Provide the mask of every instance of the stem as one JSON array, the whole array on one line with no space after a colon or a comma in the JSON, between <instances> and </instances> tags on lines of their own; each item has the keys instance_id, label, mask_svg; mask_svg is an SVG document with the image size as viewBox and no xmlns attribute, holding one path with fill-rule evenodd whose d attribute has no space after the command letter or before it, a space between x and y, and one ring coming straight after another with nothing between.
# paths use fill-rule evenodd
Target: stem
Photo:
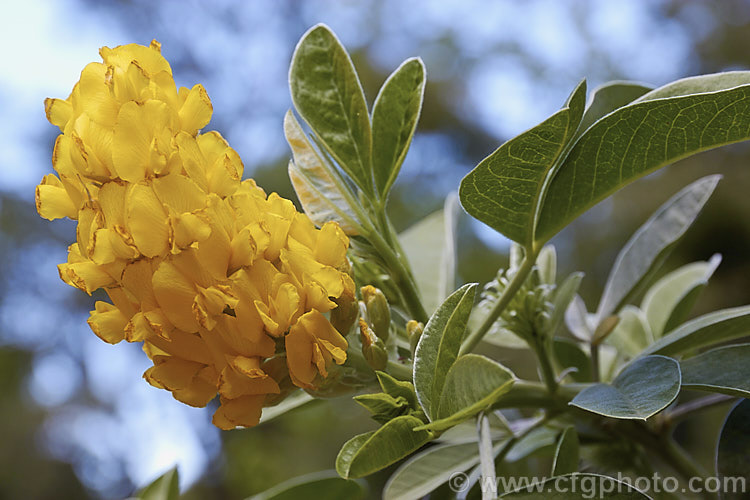
<instances>
[{"instance_id":1,"label":"stem","mask_svg":"<svg viewBox=\"0 0 750 500\"><path fill-rule=\"evenodd\" d=\"M490 329L500 316L524 282L526 278L532 269L536 259L536 254L527 254L524 259L521 265L507 286L503 291L500 297L484 320L477 329L469 333L462 344L459 355L472 351Z\"/></svg>"},{"instance_id":2,"label":"stem","mask_svg":"<svg viewBox=\"0 0 750 500\"><path fill-rule=\"evenodd\" d=\"M551 395L545 385L539 382L524 380L517 380L508 393L505 394L498 402L493 405L493 409L506 408L537 408L552 409L558 411L563 412L569 409L567 403L581 390L581 386L568 384L559 386L555 395Z\"/></svg>"},{"instance_id":3,"label":"stem","mask_svg":"<svg viewBox=\"0 0 750 500\"><path fill-rule=\"evenodd\" d=\"M409 313L415 320L427 324L428 316L420 299L416 284L410 270L399 255L394 252L392 245L387 242L375 229L371 229L370 234L364 235L382 257L388 267L395 285L399 290L404 301L404 305Z\"/></svg>"},{"instance_id":4,"label":"stem","mask_svg":"<svg viewBox=\"0 0 750 500\"><path fill-rule=\"evenodd\" d=\"M590 346L590 350L592 370L592 382L600 382L600 372L599 349L599 343L591 341Z\"/></svg>"},{"instance_id":5,"label":"stem","mask_svg":"<svg viewBox=\"0 0 750 500\"><path fill-rule=\"evenodd\" d=\"M415 320L426 324L428 317L420 299L414 279L407 265L405 267L402 257L403 253L395 237L395 243L390 244L383 239L378 228L372 226L369 218L339 170L332 164L327 156L323 154L319 157L324 161L331 179L344 197L349 207L355 214L358 219L357 229L375 248L388 266L395 284L400 291L406 308ZM375 206L380 218L386 225L382 230L388 235L387 239L392 240L393 230L385 212L384 203L378 196ZM325 151L313 134L313 138L321 151ZM372 201L368 198L368 205L373 206ZM398 253L394 253L392 247L396 248Z\"/></svg>"},{"instance_id":6,"label":"stem","mask_svg":"<svg viewBox=\"0 0 750 500\"><path fill-rule=\"evenodd\" d=\"M493 449L489 423L489 419L485 413L481 412L478 417L477 426L480 461L482 476L482 483L485 487L481 488L482 492L482 500L493 500L497 499L497 493L496 488L487 487L487 485L496 484L495 464L493 454Z\"/></svg>"},{"instance_id":7,"label":"stem","mask_svg":"<svg viewBox=\"0 0 750 500\"><path fill-rule=\"evenodd\" d=\"M556 375L552 366L548 348L545 339L537 339L535 351L541 368L543 382L544 382L550 395L554 395L556 392L558 384Z\"/></svg>"}]
</instances>

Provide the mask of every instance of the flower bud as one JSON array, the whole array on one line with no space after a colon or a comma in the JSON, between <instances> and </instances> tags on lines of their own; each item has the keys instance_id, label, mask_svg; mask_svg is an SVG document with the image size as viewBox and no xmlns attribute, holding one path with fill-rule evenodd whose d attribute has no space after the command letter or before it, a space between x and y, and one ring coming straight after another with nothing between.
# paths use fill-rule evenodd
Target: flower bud
<instances>
[{"instance_id":1,"label":"flower bud","mask_svg":"<svg viewBox=\"0 0 750 500\"><path fill-rule=\"evenodd\" d=\"M415 352L417 344L423 332L424 328L424 324L415 320L409 320L406 325L406 330L410 345L410 348L413 354Z\"/></svg>"},{"instance_id":2,"label":"flower bud","mask_svg":"<svg viewBox=\"0 0 750 500\"><path fill-rule=\"evenodd\" d=\"M334 328L344 336L345 336L349 333L357 318L359 313L359 309L358 304L354 297L344 294L334 301L338 306L330 311L330 321Z\"/></svg>"},{"instance_id":3,"label":"flower bud","mask_svg":"<svg viewBox=\"0 0 750 500\"><path fill-rule=\"evenodd\" d=\"M377 337L366 321L361 318L359 319L360 337L362 345L362 352L369 366L375 370L383 370L386 366L388 359L388 355L382 340Z\"/></svg>"},{"instance_id":4,"label":"flower bud","mask_svg":"<svg viewBox=\"0 0 750 500\"><path fill-rule=\"evenodd\" d=\"M387 300L381 290L370 285L360 288L366 308L368 320L376 336L386 342L388 339L391 319L390 310Z\"/></svg>"}]
</instances>

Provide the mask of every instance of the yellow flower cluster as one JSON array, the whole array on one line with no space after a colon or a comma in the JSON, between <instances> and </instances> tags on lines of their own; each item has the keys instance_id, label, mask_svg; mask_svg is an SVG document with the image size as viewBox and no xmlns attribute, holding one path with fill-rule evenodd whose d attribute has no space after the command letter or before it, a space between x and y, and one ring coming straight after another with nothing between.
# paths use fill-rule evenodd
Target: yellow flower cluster
<instances>
[{"instance_id":1,"label":"yellow flower cluster","mask_svg":"<svg viewBox=\"0 0 750 500\"><path fill-rule=\"evenodd\" d=\"M143 348L154 364L143 376L153 385L171 391L177 400L202 408L219 392L221 403L212 420L221 429L257 425L263 406L275 403L295 386L315 390L334 364L345 362L347 343L326 316L339 303L354 300L354 285L348 273L347 238L335 222L316 229L307 216L297 212L292 203L274 194L268 196L251 180L241 181L243 166L238 155L217 132L197 133L209 122L213 108L203 86L176 89L170 68L155 40L149 47L133 44L100 50L103 62L87 64L68 99L48 99L45 103L49 121L60 128L53 155L54 174L46 175L35 192L38 213L49 220L65 217L78 221L76 242L69 246L68 261L59 266L60 277L67 283L88 293L103 287L112 302L97 302L88 322L94 332L108 343L143 341Z\"/></svg>"}]
</instances>

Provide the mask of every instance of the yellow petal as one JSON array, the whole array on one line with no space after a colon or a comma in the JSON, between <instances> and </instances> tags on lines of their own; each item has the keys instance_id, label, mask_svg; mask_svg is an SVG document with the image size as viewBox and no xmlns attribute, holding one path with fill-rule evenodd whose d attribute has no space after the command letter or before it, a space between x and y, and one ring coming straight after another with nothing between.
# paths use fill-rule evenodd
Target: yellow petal
<instances>
[{"instance_id":1,"label":"yellow petal","mask_svg":"<svg viewBox=\"0 0 750 500\"><path fill-rule=\"evenodd\" d=\"M209 98L203 86L199 84L193 87L187 95L184 103L179 111L179 116L181 121L182 129L193 135L200 129L207 125L210 120L213 109Z\"/></svg>"},{"instance_id":2,"label":"yellow petal","mask_svg":"<svg viewBox=\"0 0 750 500\"><path fill-rule=\"evenodd\" d=\"M157 302L168 319L178 328L187 332L197 332L201 326L195 317L192 309L194 298L196 294L195 286L176 268L172 262L164 261L159 266L153 276L153 288Z\"/></svg>"},{"instance_id":3,"label":"yellow petal","mask_svg":"<svg viewBox=\"0 0 750 500\"><path fill-rule=\"evenodd\" d=\"M318 234L317 243L314 248L314 256L317 261L321 263L338 269L346 260L346 254L349 243L348 237L344 233L340 226L335 222L331 221L324 224L321 228Z\"/></svg>"},{"instance_id":4,"label":"yellow petal","mask_svg":"<svg viewBox=\"0 0 750 500\"><path fill-rule=\"evenodd\" d=\"M103 340L114 345L124 339L124 329L128 321L128 319L115 305L100 301L95 302L95 310L90 312L88 323L93 332Z\"/></svg>"},{"instance_id":5,"label":"yellow petal","mask_svg":"<svg viewBox=\"0 0 750 500\"><path fill-rule=\"evenodd\" d=\"M91 248L90 255L92 261L97 264L100 265L111 263L117 259L117 255L116 255L112 245L112 234L117 235L111 229L97 229L92 236L90 244Z\"/></svg>"},{"instance_id":6,"label":"yellow petal","mask_svg":"<svg viewBox=\"0 0 750 500\"><path fill-rule=\"evenodd\" d=\"M132 61L136 61L147 73L154 74L161 71L165 71L171 74L171 69L169 64L160 52L160 45L154 40L149 47L138 44L130 44L118 46L114 48L102 47L99 52L102 58L107 65L113 65L123 69L127 68Z\"/></svg>"},{"instance_id":7,"label":"yellow petal","mask_svg":"<svg viewBox=\"0 0 750 500\"><path fill-rule=\"evenodd\" d=\"M235 357L232 364L224 368L220 377L219 392L223 398L233 399L249 395L276 394L280 392L279 386L275 380L267 375L260 367L259 359L254 357L255 363L249 358L240 358L239 362ZM249 366L254 364L258 365L253 368Z\"/></svg>"},{"instance_id":8,"label":"yellow petal","mask_svg":"<svg viewBox=\"0 0 750 500\"><path fill-rule=\"evenodd\" d=\"M190 212L204 208L206 205L206 193L193 181L189 178L182 175L173 174L154 179L153 184L153 189L160 201L176 213L181 213Z\"/></svg>"},{"instance_id":9,"label":"yellow petal","mask_svg":"<svg viewBox=\"0 0 750 500\"><path fill-rule=\"evenodd\" d=\"M306 313L290 328L290 332L286 337L285 343L290 374L295 385L305 388L310 388L318 371L324 377L327 373L325 365L331 357L337 364L344 363L346 356L347 342L321 313L313 310Z\"/></svg>"},{"instance_id":10,"label":"yellow petal","mask_svg":"<svg viewBox=\"0 0 750 500\"><path fill-rule=\"evenodd\" d=\"M48 98L45 101L45 111L48 121L54 125L59 127L63 133L66 125L73 115L73 109L71 103L67 100Z\"/></svg>"},{"instance_id":11,"label":"yellow petal","mask_svg":"<svg viewBox=\"0 0 750 500\"><path fill-rule=\"evenodd\" d=\"M230 430L236 427L251 427L257 425L260 419L263 403L265 399L266 395L253 395L249 396L245 396L235 399L229 399L221 398L221 404L214 414L212 421L214 425L224 430Z\"/></svg>"},{"instance_id":12,"label":"yellow petal","mask_svg":"<svg viewBox=\"0 0 750 500\"><path fill-rule=\"evenodd\" d=\"M153 257L166 254L168 250L168 228L166 214L163 206L149 186L144 184L136 184L131 186L127 200L127 226L138 249L147 257Z\"/></svg>"},{"instance_id":13,"label":"yellow petal","mask_svg":"<svg viewBox=\"0 0 750 500\"><path fill-rule=\"evenodd\" d=\"M154 334L143 312L137 312L130 320L125 327L124 335L126 340L129 342L137 342L145 340Z\"/></svg>"},{"instance_id":14,"label":"yellow petal","mask_svg":"<svg viewBox=\"0 0 750 500\"><path fill-rule=\"evenodd\" d=\"M164 102L150 100L143 104L131 101L124 104L120 109L114 129L112 148L112 158L114 170L120 178L129 182L137 182L153 174L152 164L153 160L152 151L156 136L169 128L171 114Z\"/></svg>"},{"instance_id":15,"label":"yellow petal","mask_svg":"<svg viewBox=\"0 0 750 500\"><path fill-rule=\"evenodd\" d=\"M168 221L169 225L169 240L171 245L172 253L178 253L180 249L184 249L198 242L206 240L211 235L211 227L205 215L199 215L191 213L171 214Z\"/></svg>"},{"instance_id":16,"label":"yellow petal","mask_svg":"<svg viewBox=\"0 0 750 500\"><path fill-rule=\"evenodd\" d=\"M40 216L46 219L51 220L66 217L74 220L77 219L78 213L77 207L73 202L59 179L54 174L47 174L42 180L40 184L36 187L35 198L36 207Z\"/></svg>"},{"instance_id":17,"label":"yellow petal","mask_svg":"<svg viewBox=\"0 0 750 500\"><path fill-rule=\"evenodd\" d=\"M225 351L230 350L238 353L246 357L258 357L267 358L273 356L275 349L275 342L264 333L264 325L252 304L242 301L237 304L235 309L236 317L225 315L221 316L216 326L212 332L220 337L226 344ZM247 318L253 316L252 321ZM249 315L247 311L253 311Z\"/></svg>"},{"instance_id":18,"label":"yellow petal","mask_svg":"<svg viewBox=\"0 0 750 500\"><path fill-rule=\"evenodd\" d=\"M216 395L216 387L212 385L201 375L206 367L201 364L175 357L166 357L158 356L154 358L155 366L147 370L144 374L144 378L155 387L162 388L172 391L174 397L184 403L198 407L204 406Z\"/></svg>"},{"instance_id":19,"label":"yellow petal","mask_svg":"<svg viewBox=\"0 0 750 500\"><path fill-rule=\"evenodd\" d=\"M112 285L114 282L113 278L98 265L89 261L68 264L70 263L59 264L58 269L61 279L65 282L84 291L90 295L96 289Z\"/></svg>"},{"instance_id":20,"label":"yellow petal","mask_svg":"<svg viewBox=\"0 0 750 500\"><path fill-rule=\"evenodd\" d=\"M223 197L228 196L235 192L239 186L243 168L241 160L238 154L231 148L227 147L224 153L211 164L207 167L208 186L211 191Z\"/></svg>"},{"instance_id":21,"label":"yellow petal","mask_svg":"<svg viewBox=\"0 0 750 500\"><path fill-rule=\"evenodd\" d=\"M117 119L119 106L115 98L111 95L110 90L107 84L107 66L100 63L91 63L86 66L82 72L78 87L80 94L80 98L78 102L83 112L88 115L91 119L103 126L109 128L113 127Z\"/></svg>"},{"instance_id":22,"label":"yellow petal","mask_svg":"<svg viewBox=\"0 0 750 500\"><path fill-rule=\"evenodd\" d=\"M200 149L196 138L186 132L180 131L175 138L183 168L189 177L204 190L207 190L206 161Z\"/></svg>"},{"instance_id":23,"label":"yellow petal","mask_svg":"<svg viewBox=\"0 0 750 500\"><path fill-rule=\"evenodd\" d=\"M181 358L206 364L214 364L213 358L206 345L200 336L194 333L188 333L178 329L174 329L169 334L169 339L158 336L152 336L147 339L145 343L153 345L162 351Z\"/></svg>"}]
</instances>

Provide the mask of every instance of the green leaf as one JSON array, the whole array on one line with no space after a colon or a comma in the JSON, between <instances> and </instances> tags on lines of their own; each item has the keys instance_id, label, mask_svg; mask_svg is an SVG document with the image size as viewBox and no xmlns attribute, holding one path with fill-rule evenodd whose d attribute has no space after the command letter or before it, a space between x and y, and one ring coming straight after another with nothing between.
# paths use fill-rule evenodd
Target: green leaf
<instances>
[{"instance_id":1,"label":"green leaf","mask_svg":"<svg viewBox=\"0 0 750 500\"><path fill-rule=\"evenodd\" d=\"M344 479L338 476L335 471L325 471L305 475L288 480L260 494L251 497L246 500L294 500L311 498L323 498L333 500L362 500L365 496L366 490L360 482Z\"/></svg>"},{"instance_id":2,"label":"green leaf","mask_svg":"<svg viewBox=\"0 0 750 500\"><path fill-rule=\"evenodd\" d=\"M592 125L575 143L551 182L541 210L536 237L541 242L546 241L588 209L631 182L675 161L705 150L748 139L750 132L750 72L738 72L730 76L709 75L696 79L686 79L648 93L638 100L613 112ZM656 97L673 94L677 96L661 98Z\"/></svg>"},{"instance_id":3,"label":"green leaf","mask_svg":"<svg viewBox=\"0 0 750 500\"><path fill-rule=\"evenodd\" d=\"M419 405L413 384L407 381L400 381L385 372L379 371L376 374L379 383L383 391L387 394L395 398L401 397L405 399L412 408L418 409Z\"/></svg>"},{"instance_id":4,"label":"green leaf","mask_svg":"<svg viewBox=\"0 0 750 500\"><path fill-rule=\"evenodd\" d=\"M136 498L143 500L177 500L179 496L179 474L176 466L174 467L145 487L136 494Z\"/></svg>"},{"instance_id":5,"label":"green leaf","mask_svg":"<svg viewBox=\"0 0 750 500\"><path fill-rule=\"evenodd\" d=\"M368 193L372 193L371 146L370 120L363 91L350 57L336 36L327 26L319 24L307 31L298 44L292 57L289 78L292 100L296 109L317 135L328 152L359 187Z\"/></svg>"},{"instance_id":6,"label":"green leaf","mask_svg":"<svg viewBox=\"0 0 750 500\"><path fill-rule=\"evenodd\" d=\"M399 235L399 239L412 269L424 307L429 312L434 311L455 288L455 230L458 205L455 195L451 194L445 200L444 208L429 215L413 225Z\"/></svg>"},{"instance_id":7,"label":"green leaf","mask_svg":"<svg viewBox=\"0 0 750 500\"><path fill-rule=\"evenodd\" d=\"M356 436L345 443L340 450L336 460L336 470L340 476L347 479L363 477L386 467L407 456L431 440L433 436L431 432L424 430L413 430L424 423L416 417L406 415L395 418L377 430Z\"/></svg>"},{"instance_id":8,"label":"green leaf","mask_svg":"<svg viewBox=\"0 0 750 500\"><path fill-rule=\"evenodd\" d=\"M659 339L644 350L641 355L657 354L674 355L716 344L733 340L746 336L750 333L750 306L743 306L709 313L689 321Z\"/></svg>"},{"instance_id":9,"label":"green leaf","mask_svg":"<svg viewBox=\"0 0 750 500\"><path fill-rule=\"evenodd\" d=\"M414 384L419 402L427 416L431 419L435 418L437 414L437 408L443 389L447 373L456 360L464 334L469 315L472 308L477 284L466 284L449 296L432 316L425 327L415 350L414 365Z\"/></svg>"},{"instance_id":10,"label":"green leaf","mask_svg":"<svg viewBox=\"0 0 750 500\"><path fill-rule=\"evenodd\" d=\"M629 305L625 305L618 314L619 321L613 330L606 338L606 342L631 357L635 357L654 341L654 337L649 324L643 311L637 307Z\"/></svg>"},{"instance_id":11,"label":"green leaf","mask_svg":"<svg viewBox=\"0 0 750 500\"><path fill-rule=\"evenodd\" d=\"M434 446L412 457L397 469L385 485L383 493L383 500L410 500L422 497L450 479L457 472L463 471L479 463L478 446L476 442L461 444L450 444Z\"/></svg>"},{"instance_id":12,"label":"green leaf","mask_svg":"<svg viewBox=\"0 0 750 500\"><path fill-rule=\"evenodd\" d=\"M552 476L559 476L579 471L578 470L580 457L579 450L579 441L577 432L574 426L569 426L561 433L557 443L552 470Z\"/></svg>"},{"instance_id":13,"label":"green leaf","mask_svg":"<svg viewBox=\"0 0 750 500\"><path fill-rule=\"evenodd\" d=\"M569 404L608 417L623 419L640 419L645 420L667 407L678 395L681 382L679 362L664 356L648 356L639 359L628 365L615 377L611 384L596 384L581 391Z\"/></svg>"},{"instance_id":14,"label":"green leaf","mask_svg":"<svg viewBox=\"0 0 750 500\"><path fill-rule=\"evenodd\" d=\"M353 400L368 410L375 421L384 424L396 417L404 414L409 411L409 403L402 397L394 397L388 394L379 393L373 394L362 394L353 397Z\"/></svg>"},{"instance_id":15,"label":"green leaf","mask_svg":"<svg viewBox=\"0 0 750 500\"><path fill-rule=\"evenodd\" d=\"M605 288L596 313L597 323L620 309L647 281L651 273L658 268L693 222L712 193L721 176L712 175L698 180L683 189L661 206L634 234L620 252L606 282Z\"/></svg>"},{"instance_id":16,"label":"green leaf","mask_svg":"<svg viewBox=\"0 0 750 500\"><path fill-rule=\"evenodd\" d=\"M560 372L574 367L576 371L572 371L568 374L575 382L586 383L592 381L592 367L590 358L581 348L578 343L569 339L557 337L553 339L553 353Z\"/></svg>"},{"instance_id":17,"label":"green leaf","mask_svg":"<svg viewBox=\"0 0 750 500\"><path fill-rule=\"evenodd\" d=\"M721 256L716 254L707 262L697 262L686 265L664 276L649 289L642 302L641 306L656 338L671 330L683 321L696 301L699 294L706 285L721 261Z\"/></svg>"},{"instance_id":18,"label":"green leaf","mask_svg":"<svg viewBox=\"0 0 750 500\"><path fill-rule=\"evenodd\" d=\"M579 125L584 110L586 87L584 81L577 86L562 109L540 124L508 141L479 163L461 182L459 193L462 205L470 215L527 248L531 248L536 223L548 182Z\"/></svg>"},{"instance_id":19,"label":"green leaf","mask_svg":"<svg viewBox=\"0 0 750 500\"><path fill-rule=\"evenodd\" d=\"M750 398L750 344L741 344L717 348L680 362L682 374L682 387L689 389L694 389L726 394L744 398Z\"/></svg>"},{"instance_id":20,"label":"green leaf","mask_svg":"<svg viewBox=\"0 0 750 500\"><path fill-rule=\"evenodd\" d=\"M509 391L516 379L515 375L504 366L484 356L473 354L465 354L458 358L448 371L435 417L432 422L421 428L432 430L441 431L453 426L473 416L492 405L498 398Z\"/></svg>"},{"instance_id":21,"label":"green leaf","mask_svg":"<svg viewBox=\"0 0 750 500\"><path fill-rule=\"evenodd\" d=\"M587 473L575 473L564 476L533 482L530 486L518 489L502 495L502 499L524 500L522 499L537 500L542 497L546 500L581 500L594 498L601 499L624 500L642 500L651 498L624 482L621 482L611 477Z\"/></svg>"},{"instance_id":22,"label":"green leaf","mask_svg":"<svg viewBox=\"0 0 750 500\"><path fill-rule=\"evenodd\" d=\"M388 78L381 89L374 103L372 121L372 158L375 186L381 198L385 199L398 174L407 152L416 128L422 105L425 82L425 66L419 58L405 60Z\"/></svg>"},{"instance_id":23,"label":"green leaf","mask_svg":"<svg viewBox=\"0 0 750 500\"><path fill-rule=\"evenodd\" d=\"M731 478L744 479L750 477L750 400L744 399L735 405L727 417L720 434L716 456L716 467L717 475L727 480ZM727 500L741 499L746 498L746 492L739 489L732 491L728 488L723 493L723 498ZM739 482L731 481L727 484L736 487L740 486Z\"/></svg>"},{"instance_id":24,"label":"green leaf","mask_svg":"<svg viewBox=\"0 0 750 500\"><path fill-rule=\"evenodd\" d=\"M287 141L293 152L294 159L289 161L288 170L289 176L296 193L305 212L316 225L320 226L329 221L336 221L341 226L345 233L351 235L359 233L361 224L349 203L345 191L349 189L340 178L339 174L331 164L319 154L305 135L292 112L288 111L284 119L284 130Z\"/></svg>"},{"instance_id":25,"label":"green leaf","mask_svg":"<svg viewBox=\"0 0 750 500\"><path fill-rule=\"evenodd\" d=\"M588 107L585 112L579 128L579 135L581 135L593 124L600 119L614 111L628 104L652 90L652 87L648 87L636 82L620 81L613 81L604 84L593 90Z\"/></svg>"},{"instance_id":26,"label":"green leaf","mask_svg":"<svg viewBox=\"0 0 750 500\"><path fill-rule=\"evenodd\" d=\"M315 400L315 398L302 390L298 390L288 396L278 404L263 409L260 423L264 423L276 418L281 415L289 411L311 402Z\"/></svg>"}]
</instances>

